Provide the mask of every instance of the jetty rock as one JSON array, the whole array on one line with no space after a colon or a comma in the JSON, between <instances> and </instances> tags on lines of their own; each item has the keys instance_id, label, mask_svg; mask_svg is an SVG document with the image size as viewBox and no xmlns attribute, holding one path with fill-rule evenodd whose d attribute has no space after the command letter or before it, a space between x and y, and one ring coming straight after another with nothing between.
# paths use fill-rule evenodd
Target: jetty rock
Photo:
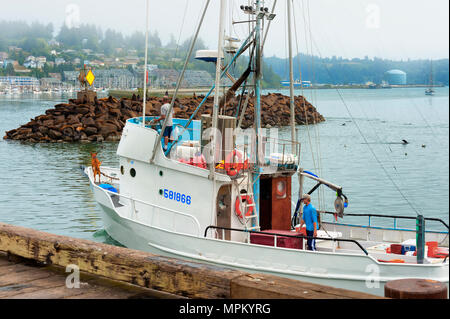
<instances>
[{"instance_id":1,"label":"jetty rock","mask_svg":"<svg viewBox=\"0 0 450 319\"><path fill-rule=\"evenodd\" d=\"M134 117L142 116L142 99L133 95L134 97L117 99L113 97L96 99L91 103L71 98L67 103L57 104L51 109L46 110L44 114L36 117L20 127L6 132L4 139L30 142L35 143L78 142L88 143L92 142L115 141L120 140L121 134L127 120ZM279 93L270 93L261 97L261 119L262 127L275 127L286 126L290 124L290 98ZM295 96L295 119L297 124L313 124L325 121L324 117L302 96ZM177 97L174 106L174 117L187 119L191 116L205 96ZM159 116L163 99L159 97L148 97L146 105L146 116ZM226 102L221 113L230 116L235 116L237 107L241 100L241 111L246 97L236 96ZM251 96L242 121L242 128L248 128L252 126L254 121L254 113L255 97ZM205 102L194 119L200 119L202 114L212 114L214 98L210 96Z\"/></svg>"}]
</instances>

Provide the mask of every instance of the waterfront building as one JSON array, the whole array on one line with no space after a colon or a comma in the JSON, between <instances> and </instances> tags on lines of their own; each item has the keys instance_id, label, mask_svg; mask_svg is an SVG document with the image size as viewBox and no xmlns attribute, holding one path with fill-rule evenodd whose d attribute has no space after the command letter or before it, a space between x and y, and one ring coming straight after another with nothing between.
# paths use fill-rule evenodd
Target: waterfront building
<instances>
[{"instance_id":1,"label":"waterfront building","mask_svg":"<svg viewBox=\"0 0 450 319\"><path fill-rule=\"evenodd\" d=\"M62 78L61 73L49 73L49 77L56 79L62 80Z\"/></svg>"},{"instance_id":2,"label":"waterfront building","mask_svg":"<svg viewBox=\"0 0 450 319\"><path fill-rule=\"evenodd\" d=\"M64 71L63 74L63 80L68 83L73 85L77 85L78 81L79 71Z\"/></svg>"},{"instance_id":3,"label":"waterfront building","mask_svg":"<svg viewBox=\"0 0 450 319\"><path fill-rule=\"evenodd\" d=\"M311 81L305 81L295 80L294 83L293 82L295 88L298 88L302 87L307 88L312 86L312 85ZM290 82L288 81L281 81L280 84L285 87L286 87L290 86Z\"/></svg>"},{"instance_id":4,"label":"waterfront building","mask_svg":"<svg viewBox=\"0 0 450 319\"><path fill-rule=\"evenodd\" d=\"M186 70L181 86L183 88L211 87L214 83L214 79L207 71L201 70ZM175 87L179 76L180 75L178 71L173 69L154 69L149 71L149 77L154 78L154 82L152 86L160 88L166 88ZM222 80L224 86L230 86L232 85L231 81L227 78Z\"/></svg>"},{"instance_id":5,"label":"waterfront building","mask_svg":"<svg viewBox=\"0 0 450 319\"><path fill-rule=\"evenodd\" d=\"M48 77L50 78L42 78L40 79L40 83L41 89L48 89L61 88L62 84L61 80L59 79Z\"/></svg>"},{"instance_id":6,"label":"waterfront building","mask_svg":"<svg viewBox=\"0 0 450 319\"><path fill-rule=\"evenodd\" d=\"M175 87L178 77L179 73L176 70L172 69L156 69L149 71L149 77L151 77L155 79L153 86L158 87L168 88L171 87Z\"/></svg>"},{"instance_id":7,"label":"waterfront building","mask_svg":"<svg viewBox=\"0 0 450 319\"><path fill-rule=\"evenodd\" d=\"M97 88L105 88L128 89L133 89L138 87L139 80L137 74L131 72L127 69L112 69L108 70L93 70L95 77L94 86Z\"/></svg>"},{"instance_id":8,"label":"waterfront building","mask_svg":"<svg viewBox=\"0 0 450 319\"><path fill-rule=\"evenodd\" d=\"M0 76L0 84L12 86L10 87L37 87L41 84L40 83L38 79L34 77L18 76Z\"/></svg>"}]
</instances>

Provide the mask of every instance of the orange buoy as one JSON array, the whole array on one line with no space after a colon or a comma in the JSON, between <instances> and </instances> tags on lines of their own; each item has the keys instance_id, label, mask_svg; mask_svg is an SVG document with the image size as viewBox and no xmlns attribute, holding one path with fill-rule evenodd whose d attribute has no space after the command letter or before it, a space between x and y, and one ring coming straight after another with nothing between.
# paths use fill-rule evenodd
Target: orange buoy
<instances>
[{"instance_id":1,"label":"orange buoy","mask_svg":"<svg viewBox=\"0 0 450 319\"><path fill-rule=\"evenodd\" d=\"M249 205L253 204L253 200L250 195L239 195L241 196L237 196L235 204L235 211L237 216L242 219L243 217L243 213L241 212L240 205L241 201L245 200L248 204ZM252 215L254 208L254 206L253 205L247 207L247 211L245 212L245 216L248 217Z\"/></svg>"}]
</instances>

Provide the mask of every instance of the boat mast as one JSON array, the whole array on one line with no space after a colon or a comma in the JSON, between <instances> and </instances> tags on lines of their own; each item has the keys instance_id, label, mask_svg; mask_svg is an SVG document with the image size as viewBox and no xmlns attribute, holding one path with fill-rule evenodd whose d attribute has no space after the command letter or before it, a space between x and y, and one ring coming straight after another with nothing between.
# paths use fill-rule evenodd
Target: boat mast
<instances>
[{"instance_id":1,"label":"boat mast","mask_svg":"<svg viewBox=\"0 0 450 319\"><path fill-rule=\"evenodd\" d=\"M216 67L215 86L214 102L212 122L212 139L213 139L211 147L212 151L210 154L211 155L210 162L210 173L209 178L214 180L215 174L215 161L217 133L216 130L218 121L219 103L220 86L221 72L221 53L223 50L224 26L224 16L226 8L226 0L221 0L220 3L219 33Z\"/></svg>"},{"instance_id":2,"label":"boat mast","mask_svg":"<svg viewBox=\"0 0 450 319\"><path fill-rule=\"evenodd\" d=\"M256 156L255 161L255 169L253 175L253 180L254 184L253 191L254 200L256 211L259 215L260 207L260 161L260 143L263 141L260 141L261 115L261 45L261 23L262 19L256 18L255 37L255 47L256 45L255 54L255 96L256 100L255 107L255 135L256 139L255 152ZM257 16L261 9L261 0L256 0L255 7Z\"/></svg>"},{"instance_id":3,"label":"boat mast","mask_svg":"<svg viewBox=\"0 0 450 319\"><path fill-rule=\"evenodd\" d=\"M289 53L289 63L290 85L290 113L292 148L292 152L296 155L298 155L296 151L295 142L296 144L295 118L295 110L294 89L293 56L292 52L292 48L291 19L291 0L287 0L287 5L288 25L287 29L288 33ZM295 153L293 152L295 148Z\"/></svg>"},{"instance_id":4,"label":"boat mast","mask_svg":"<svg viewBox=\"0 0 450 319\"><path fill-rule=\"evenodd\" d=\"M148 39L149 19L149 0L147 0L146 3L146 27L145 38L146 36L145 43L145 52L144 71L144 75L143 96L143 119L142 124L144 128L145 126L146 102L147 80L147 72L148 52Z\"/></svg>"}]
</instances>

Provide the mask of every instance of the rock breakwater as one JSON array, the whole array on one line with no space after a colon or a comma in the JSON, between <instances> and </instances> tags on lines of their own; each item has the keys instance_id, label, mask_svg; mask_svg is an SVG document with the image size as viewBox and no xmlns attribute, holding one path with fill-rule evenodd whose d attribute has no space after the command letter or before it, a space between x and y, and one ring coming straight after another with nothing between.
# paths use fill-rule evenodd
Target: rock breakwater
<instances>
[{"instance_id":1,"label":"rock breakwater","mask_svg":"<svg viewBox=\"0 0 450 319\"><path fill-rule=\"evenodd\" d=\"M138 97L117 99L110 96L109 98L99 99L95 98L92 103L71 98L67 103L57 104L54 108L46 110L44 114L36 117L26 124L7 132L3 139L24 141L34 143L77 142L90 142L119 141L121 133L127 119L135 117L142 116L142 101ZM277 93L269 94L261 97L261 122L263 127L287 126L290 122L290 97ZM318 123L325 120L322 115L317 112L316 108L301 96L296 96L295 101L295 119L297 124ZM177 98L174 107L174 118L189 118L202 100L204 96ZM146 105L146 116L152 116L159 115L162 99L157 97L148 97ZM247 128L253 126L254 116L254 103L255 99L251 96L242 123L242 127ZM236 115L236 107L241 99L237 96L225 103L222 114L232 116ZM209 97L194 119L200 119L201 114L212 114L213 98Z\"/></svg>"}]
</instances>

